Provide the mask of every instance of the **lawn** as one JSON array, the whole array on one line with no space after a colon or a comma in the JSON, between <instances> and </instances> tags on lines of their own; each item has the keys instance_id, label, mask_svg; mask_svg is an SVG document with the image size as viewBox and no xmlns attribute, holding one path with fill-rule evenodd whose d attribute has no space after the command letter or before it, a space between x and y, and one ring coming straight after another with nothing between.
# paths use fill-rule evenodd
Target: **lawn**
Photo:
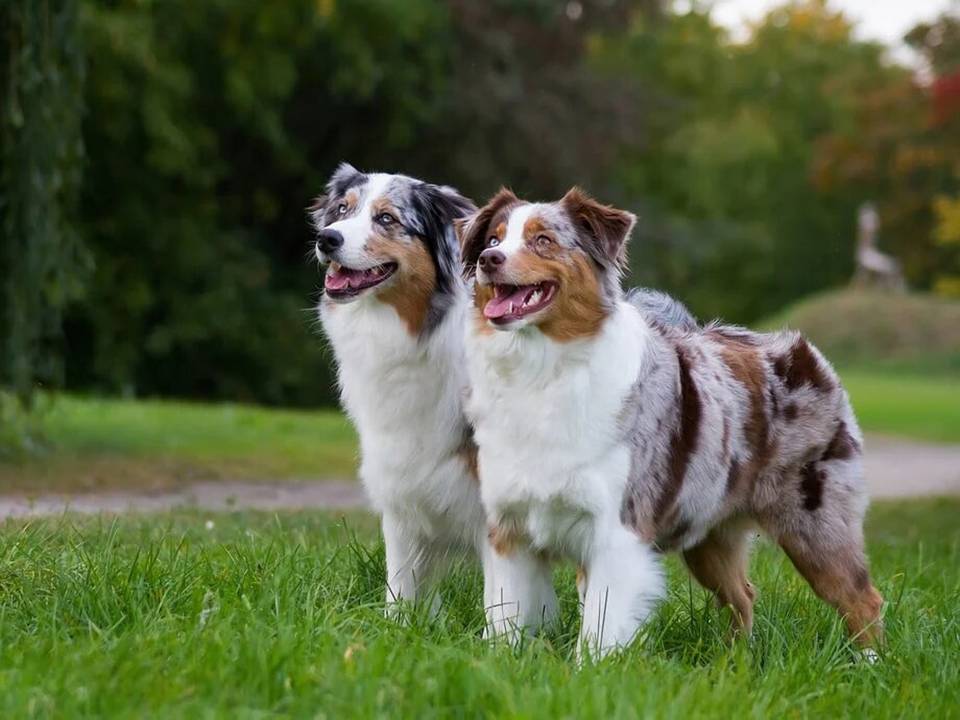
<instances>
[{"instance_id":1,"label":"lawn","mask_svg":"<svg viewBox=\"0 0 960 720\"><path fill-rule=\"evenodd\" d=\"M112 400L61 396L53 403L44 420L51 449L38 457L16 463L0 463L0 490L79 490L112 487L158 489L199 480L234 479L251 480L353 478L358 450L355 433L342 414L333 410L299 411L269 409L230 404L219 405L147 400ZM960 378L944 376L925 377L899 373L847 369L842 374L865 430L942 442L960 442Z\"/></svg>"},{"instance_id":2,"label":"lawn","mask_svg":"<svg viewBox=\"0 0 960 720\"><path fill-rule=\"evenodd\" d=\"M382 617L383 559L373 519L359 514L344 520L317 513L204 515L186 512L163 516L6 522L0 529L0 715L4 717L521 717L799 717L956 718L960 702L960 528L960 500L875 505L867 527L876 583L887 600L888 646L875 666L857 660L844 639L841 622L815 598L780 554L764 543L755 552L752 575L759 592L755 637L729 649L722 640L726 618L670 559L670 596L650 624L647 634L621 655L578 670L571 658L576 632L576 597L569 567L557 573L564 614L557 630L517 651L481 640L480 580L475 570L461 568L441 586L446 612L433 623L414 613L404 625Z\"/></svg>"},{"instance_id":3,"label":"lawn","mask_svg":"<svg viewBox=\"0 0 960 720\"><path fill-rule=\"evenodd\" d=\"M938 442L960 442L960 376L938 376L924 377L894 373L886 373L857 370L842 371L842 377L863 428L868 431L899 435Z\"/></svg>"},{"instance_id":4,"label":"lawn","mask_svg":"<svg viewBox=\"0 0 960 720\"><path fill-rule=\"evenodd\" d=\"M0 490L87 489L115 486L154 489L198 480L227 479L260 480L311 478L353 478L358 450L354 431L338 411L301 411L270 409L232 404L205 404L167 401L102 399L61 396L52 403L43 420L46 435L51 445L49 451L26 461L0 463Z\"/></svg>"}]
</instances>

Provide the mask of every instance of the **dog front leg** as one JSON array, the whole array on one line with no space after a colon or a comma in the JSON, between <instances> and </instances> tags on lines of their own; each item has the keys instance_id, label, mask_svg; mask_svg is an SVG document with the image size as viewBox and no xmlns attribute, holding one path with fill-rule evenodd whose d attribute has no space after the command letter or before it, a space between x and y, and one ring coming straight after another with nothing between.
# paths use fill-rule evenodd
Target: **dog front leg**
<instances>
[{"instance_id":1,"label":"dog front leg","mask_svg":"<svg viewBox=\"0 0 960 720\"><path fill-rule=\"evenodd\" d=\"M585 653L595 653L601 657L615 649L623 647L630 643L656 603L664 594L664 583L661 570L652 549L623 527L618 525L615 530L596 539L585 564L585 576L583 584L583 606L578 656L582 659Z\"/></svg>"},{"instance_id":2,"label":"dog front leg","mask_svg":"<svg viewBox=\"0 0 960 720\"><path fill-rule=\"evenodd\" d=\"M558 611L558 603L552 580L552 568L546 559L526 548L513 548L502 555L489 543L484 546L482 553L484 576L484 602L487 621L484 638L502 637L516 644L527 630L534 632L554 621Z\"/></svg>"},{"instance_id":3,"label":"dog front leg","mask_svg":"<svg viewBox=\"0 0 960 720\"><path fill-rule=\"evenodd\" d=\"M414 604L422 599L429 585L430 555L430 548L417 532L404 525L396 516L386 513L382 519L382 527L385 544L386 570L386 615L395 618L402 603ZM435 595L432 600L431 613L437 612L439 600Z\"/></svg>"}]
</instances>

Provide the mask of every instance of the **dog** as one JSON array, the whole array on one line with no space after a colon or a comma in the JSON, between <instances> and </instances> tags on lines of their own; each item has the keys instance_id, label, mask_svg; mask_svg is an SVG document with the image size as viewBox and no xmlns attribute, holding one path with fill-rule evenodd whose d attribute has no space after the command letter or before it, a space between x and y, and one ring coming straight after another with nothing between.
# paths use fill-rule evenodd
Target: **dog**
<instances>
[{"instance_id":1,"label":"dog","mask_svg":"<svg viewBox=\"0 0 960 720\"><path fill-rule=\"evenodd\" d=\"M505 189L457 226L466 273L475 283L472 316L467 321L466 344L471 393L467 411L475 430L482 495L495 557L488 569L500 602L493 632L514 636L524 629L538 627L553 615L550 564L564 557L577 562L582 614L578 653L604 654L630 643L665 590L658 555L679 550L692 575L733 611L733 633L750 634L755 591L747 578L749 539L760 528L774 538L815 592L843 615L852 638L869 649L881 641L881 597L870 581L861 526L867 503L862 468L862 439L849 400L831 366L809 342L795 332L759 333L720 324L699 325L680 303L659 294L624 295L621 288L627 241L636 221L633 214L601 204L574 187L559 202L527 203Z\"/></svg>"},{"instance_id":2,"label":"dog","mask_svg":"<svg viewBox=\"0 0 960 720\"><path fill-rule=\"evenodd\" d=\"M340 165L307 213L316 231L315 255L325 269L324 287L318 310L321 324L335 354L342 404L357 429L361 447L360 477L373 507L381 514L386 556L388 614L397 610L397 602L424 600L446 557L463 550L482 552L487 541L476 471L476 449L463 410L466 382L462 327L470 304L461 269L453 221L475 210L473 203L452 189L397 174L364 173L345 163ZM432 594L431 611L437 611L437 596Z\"/></svg>"}]
</instances>

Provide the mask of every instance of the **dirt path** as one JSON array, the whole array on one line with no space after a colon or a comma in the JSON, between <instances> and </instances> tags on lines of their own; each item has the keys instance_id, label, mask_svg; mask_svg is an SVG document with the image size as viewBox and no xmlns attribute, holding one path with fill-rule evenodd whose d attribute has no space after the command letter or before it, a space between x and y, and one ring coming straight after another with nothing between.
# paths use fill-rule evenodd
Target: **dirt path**
<instances>
[{"instance_id":1,"label":"dirt path","mask_svg":"<svg viewBox=\"0 0 960 720\"><path fill-rule=\"evenodd\" d=\"M55 516L69 511L84 514L134 512L158 512L177 508L190 507L211 511L223 511L241 509L277 510L300 509L360 509L368 507L359 483L337 481L257 482L214 481L197 483L181 489L161 492L110 491L80 494L0 495L0 518ZM872 498L898 498L941 495L960 495L960 445L936 445L880 436L868 436L866 444L866 474Z\"/></svg>"}]
</instances>

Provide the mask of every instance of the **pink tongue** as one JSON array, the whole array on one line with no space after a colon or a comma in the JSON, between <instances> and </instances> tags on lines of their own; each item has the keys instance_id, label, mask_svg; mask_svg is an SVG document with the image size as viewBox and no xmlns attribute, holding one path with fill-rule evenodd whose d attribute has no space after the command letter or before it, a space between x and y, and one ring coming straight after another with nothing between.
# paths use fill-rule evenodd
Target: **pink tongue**
<instances>
[{"instance_id":1,"label":"pink tongue","mask_svg":"<svg viewBox=\"0 0 960 720\"><path fill-rule=\"evenodd\" d=\"M325 288L333 290L341 290L350 287L359 287L362 283L368 271L357 271L344 268L334 271L329 269L325 276Z\"/></svg>"},{"instance_id":2,"label":"pink tongue","mask_svg":"<svg viewBox=\"0 0 960 720\"><path fill-rule=\"evenodd\" d=\"M520 287L512 293L491 299L484 307L484 316L489 319L496 319L510 314L511 303L519 310L527 296L534 291L532 287L526 287Z\"/></svg>"}]
</instances>

